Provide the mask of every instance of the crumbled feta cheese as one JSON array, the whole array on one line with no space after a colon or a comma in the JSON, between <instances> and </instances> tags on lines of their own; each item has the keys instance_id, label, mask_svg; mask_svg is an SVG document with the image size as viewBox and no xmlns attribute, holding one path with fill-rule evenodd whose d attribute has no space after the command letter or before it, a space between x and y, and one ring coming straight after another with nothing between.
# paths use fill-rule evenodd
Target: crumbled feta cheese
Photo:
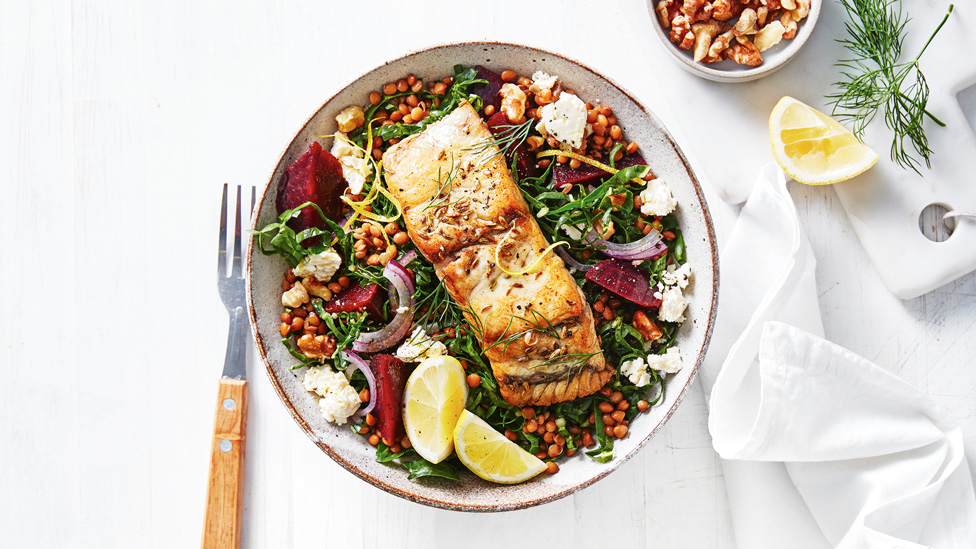
<instances>
[{"instance_id":1,"label":"crumbled feta cheese","mask_svg":"<svg viewBox=\"0 0 976 549\"><path fill-rule=\"evenodd\" d=\"M426 358L443 355L447 355L447 348L442 342L431 339L426 333L423 327L418 326L407 340L396 350L396 357L405 362L419 362Z\"/></svg>"},{"instance_id":2,"label":"crumbled feta cheese","mask_svg":"<svg viewBox=\"0 0 976 549\"><path fill-rule=\"evenodd\" d=\"M293 269L293 273L300 278L312 277L320 282L328 282L333 277L340 267L342 261L341 256L330 248L323 252L307 256Z\"/></svg>"},{"instance_id":3,"label":"crumbled feta cheese","mask_svg":"<svg viewBox=\"0 0 976 549\"><path fill-rule=\"evenodd\" d=\"M681 370L683 365L679 350L677 346L673 346L668 349L664 355L649 355L647 358L647 363L649 367L655 370L666 373L675 373Z\"/></svg>"},{"instance_id":4,"label":"crumbled feta cheese","mask_svg":"<svg viewBox=\"0 0 976 549\"><path fill-rule=\"evenodd\" d=\"M626 376L636 386L641 387L649 384L651 378L645 362L641 357L624 361L620 366L621 373Z\"/></svg>"},{"instance_id":5,"label":"crumbled feta cheese","mask_svg":"<svg viewBox=\"0 0 976 549\"><path fill-rule=\"evenodd\" d=\"M679 268L674 264L670 264L662 274L661 281L666 286L675 286L684 290L688 285L691 274L690 266L686 264Z\"/></svg>"},{"instance_id":6,"label":"crumbled feta cheese","mask_svg":"<svg viewBox=\"0 0 976 549\"><path fill-rule=\"evenodd\" d=\"M552 76L542 71L537 71L532 74L532 83L529 89L535 94L541 94L547 90L551 90L556 83L557 79L557 76Z\"/></svg>"},{"instance_id":7,"label":"crumbled feta cheese","mask_svg":"<svg viewBox=\"0 0 976 549\"><path fill-rule=\"evenodd\" d=\"M341 425L345 423L349 417L359 409L361 403L358 392L349 384L346 376L340 372L336 372L326 365L309 368L304 377L303 382L305 389L320 396L319 406L323 416L326 420Z\"/></svg>"},{"instance_id":8,"label":"crumbled feta cheese","mask_svg":"<svg viewBox=\"0 0 976 549\"><path fill-rule=\"evenodd\" d=\"M348 141L346 134L339 132L335 136L332 148L330 152L340 163L343 171L343 175L349 186L351 194L359 194L362 190L368 174L369 166L365 157L365 153L360 149L354 146Z\"/></svg>"},{"instance_id":9,"label":"crumbled feta cheese","mask_svg":"<svg viewBox=\"0 0 976 549\"><path fill-rule=\"evenodd\" d=\"M672 212L677 205L677 201L673 196L670 189L660 177L646 182L646 188L639 195L642 202L641 211L644 215L657 216L663 216Z\"/></svg>"},{"instance_id":10,"label":"crumbled feta cheese","mask_svg":"<svg viewBox=\"0 0 976 549\"><path fill-rule=\"evenodd\" d=\"M586 124L586 113L585 104L574 94L562 93L558 101L544 106L540 109L540 121L536 128L543 134L547 133L559 141L573 148L581 148Z\"/></svg>"},{"instance_id":11,"label":"crumbled feta cheese","mask_svg":"<svg viewBox=\"0 0 976 549\"><path fill-rule=\"evenodd\" d=\"M662 302L659 309L658 318L663 321L674 322L683 322L685 319L683 315L684 311L687 306L687 303L680 288L676 286L669 286L660 291Z\"/></svg>"},{"instance_id":12,"label":"crumbled feta cheese","mask_svg":"<svg viewBox=\"0 0 976 549\"><path fill-rule=\"evenodd\" d=\"M395 311L396 314L401 314L405 313L409 311L409 307L405 305L397 308Z\"/></svg>"}]
</instances>

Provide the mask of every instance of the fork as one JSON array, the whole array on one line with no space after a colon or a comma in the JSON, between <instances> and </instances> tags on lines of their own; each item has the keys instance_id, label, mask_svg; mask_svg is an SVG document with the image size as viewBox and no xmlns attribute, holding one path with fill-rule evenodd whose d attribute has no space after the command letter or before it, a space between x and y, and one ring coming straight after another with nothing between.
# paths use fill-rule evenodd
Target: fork
<instances>
[{"instance_id":1,"label":"fork","mask_svg":"<svg viewBox=\"0 0 976 549\"><path fill-rule=\"evenodd\" d=\"M228 201L228 185L224 183L220 219L217 276L219 294L229 314L230 320L223 374L219 383L209 477L205 523L202 545L203 549L220 548L238 548L240 542L245 439L247 416L247 394L245 340L249 322L245 314L245 281L243 269L241 237L241 187L237 185L233 240L233 255L229 258L227 245L228 227L227 205ZM255 189L251 187L251 212L255 202ZM230 259L230 273L228 274L228 260Z\"/></svg>"}]
</instances>

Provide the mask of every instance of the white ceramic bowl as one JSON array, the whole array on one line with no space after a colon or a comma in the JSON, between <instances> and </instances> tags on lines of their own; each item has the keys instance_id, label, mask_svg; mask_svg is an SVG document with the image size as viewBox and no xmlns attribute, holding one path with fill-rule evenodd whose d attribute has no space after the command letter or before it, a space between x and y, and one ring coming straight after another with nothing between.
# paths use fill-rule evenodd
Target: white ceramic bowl
<instances>
[{"instance_id":1,"label":"white ceramic bowl","mask_svg":"<svg viewBox=\"0 0 976 549\"><path fill-rule=\"evenodd\" d=\"M613 461L601 465L581 455L561 461L558 475L542 475L524 484L511 486L490 484L463 470L460 483L439 479L409 481L404 469L374 461L374 448L346 426L339 427L323 420L315 400L301 385L302 370L289 371L295 361L280 343L280 282L288 265L278 256L265 256L249 247L247 254L249 311L257 346L275 390L305 433L329 456L352 473L382 489L406 499L438 507L470 511L500 511L522 508L558 499L603 478L631 456L669 419L692 381L707 348L717 307L718 283L717 251L712 224L701 188L685 158L659 120L626 91L593 70L559 55L520 45L477 42L434 47L387 62L341 89L303 124L277 164L261 196L254 227L260 227L276 219L274 203L277 187L285 168L295 161L318 135L332 134L336 129L335 115L346 106L365 104L369 93L412 72L426 79L451 75L453 64L483 65L498 71L509 67L524 75L540 69L556 75L583 98L598 98L612 107L629 140L635 140L655 173L668 181L679 203L679 215L694 278L690 291L690 305L678 337L685 367L666 381L664 401L632 422L628 437L615 442Z\"/></svg>"},{"instance_id":2,"label":"white ceramic bowl","mask_svg":"<svg viewBox=\"0 0 976 549\"><path fill-rule=\"evenodd\" d=\"M810 14L798 24L797 35L792 39L783 41L762 53L763 63L757 67L750 67L727 60L711 64L706 64L694 61L693 50L682 50L668 38L668 30L662 26L655 10L658 0L647 0L646 2L650 18L650 23L662 46L676 62L688 71L698 76L712 81L729 83L746 82L768 76L784 66L799 52L811 35L817 23L824 0L812 0Z\"/></svg>"}]
</instances>

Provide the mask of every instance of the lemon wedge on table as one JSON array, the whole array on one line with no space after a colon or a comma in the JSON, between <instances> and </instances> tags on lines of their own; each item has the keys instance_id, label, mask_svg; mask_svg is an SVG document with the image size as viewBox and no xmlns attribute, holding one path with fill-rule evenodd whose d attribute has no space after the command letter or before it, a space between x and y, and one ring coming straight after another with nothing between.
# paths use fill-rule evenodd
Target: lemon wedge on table
<instances>
[{"instance_id":1,"label":"lemon wedge on table","mask_svg":"<svg viewBox=\"0 0 976 549\"><path fill-rule=\"evenodd\" d=\"M457 359L449 356L435 356L423 360L411 374L406 383L404 393L404 412L403 416L405 431L414 449L425 459L433 463L439 463L448 457L454 449L453 438L454 428L465 406L468 389L463 368Z\"/></svg>"},{"instance_id":2,"label":"lemon wedge on table","mask_svg":"<svg viewBox=\"0 0 976 549\"><path fill-rule=\"evenodd\" d=\"M459 458L466 467L482 479L501 484L515 484L531 479L546 469L546 463L527 452L498 432L482 419L465 409L461 414L454 431L454 446Z\"/></svg>"},{"instance_id":3,"label":"lemon wedge on table","mask_svg":"<svg viewBox=\"0 0 976 549\"><path fill-rule=\"evenodd\" d=\"M784 96L773 109L769 123L772 152L777 162L788 175L797 181L809 185L824 185L847 180L869 169L880 158L873 150L859 141L852 133L830 117L789 96Z\"/></svg>"}]
</instances>

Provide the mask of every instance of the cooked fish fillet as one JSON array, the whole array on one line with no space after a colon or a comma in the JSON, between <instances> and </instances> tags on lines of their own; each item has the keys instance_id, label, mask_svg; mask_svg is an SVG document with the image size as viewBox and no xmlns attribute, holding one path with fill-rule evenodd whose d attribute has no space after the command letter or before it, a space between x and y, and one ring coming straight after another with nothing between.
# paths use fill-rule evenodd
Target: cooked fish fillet
<instances>
[{"instance_id":1,"label":"cooked fish fillet","mask_svg":"<svg viewBox=\"0 0 976 549\"><path fill-rule=\"evenodd\" d=\"M467 102L439 122L391 147L382 157L388 187L401 203L407 231L421 253L430 261L453 299L467 310L468 322L474 327L506 401L518 405L547 405L591 394L605 385L613 374L601 352L590 307L560 258L552 252L544 253L549 245L491 139L490 130ZM523 272L541 256L542 260L529 273L513 275L505 272Z\"/></svg>"}]
</instances>

